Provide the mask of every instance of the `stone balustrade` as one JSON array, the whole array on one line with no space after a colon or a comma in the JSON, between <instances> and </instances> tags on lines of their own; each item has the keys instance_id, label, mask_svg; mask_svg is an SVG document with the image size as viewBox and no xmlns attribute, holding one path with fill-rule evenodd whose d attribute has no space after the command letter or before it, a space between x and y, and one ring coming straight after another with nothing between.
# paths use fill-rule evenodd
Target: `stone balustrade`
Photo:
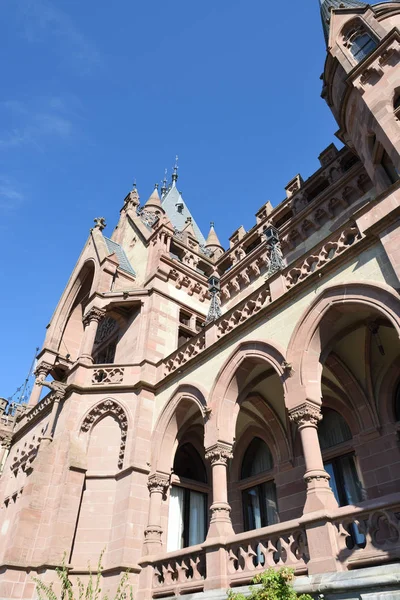
<instances>
[{"instance_id":1,"label":"stone balustrade","mask_svg":"<svg viewBox=\"0 0 400 600\"><path fill-rule=\"evenodd\" d=\"M291 521L274 525L235 536L227 540L226 547L230 584L249 583L257 573L262 572L271 567L289 567L294 569L296 574L307 573L307 564L310 560L305 528L300 525L299 521Z\"/></svg>"},{"instance_id":2,"label":"stone balustrade","mask_svg":"<svg viewBox=\"0 0 400 600\"><path fill-rule=\"evenodd\" d=\"M332 538L332 553L340 565L340 570L349 570L366 565L379 565L400 560L400 493L336 509L324 515L318 513L316 520L301 518L230 536L221 540L221 549L225 555L228 582L231 587L249 584L256 575L269 568L289 567L294 569L296 576L312 572L312 563L320 559L318 545L314 547L314 557L309 547L307 537L308 527L314 534L317 527L323 528L327 523L333 523L335 534ZM152 568L152 598L172 596L211 589L207 581L207 564L212 571L210 561L215 560L214 546L207 541L202 545L194 546L155 557L148 557L145 562Z\"/></svg>"},{"instance_id":3,"label":"stone balustrade","mask_svg":"<svg viewBox=\"0 0 400 600\"><path fill-rule=\"evenodd\" d=\"M153 597L162 597L170 595L177 595L181 593L191 593L203 590L206 577L206 569L205 552L202 546L192 546L192 547L168 554L161 560L156 560L153 564Z\"/></svg>"}]
</instances>

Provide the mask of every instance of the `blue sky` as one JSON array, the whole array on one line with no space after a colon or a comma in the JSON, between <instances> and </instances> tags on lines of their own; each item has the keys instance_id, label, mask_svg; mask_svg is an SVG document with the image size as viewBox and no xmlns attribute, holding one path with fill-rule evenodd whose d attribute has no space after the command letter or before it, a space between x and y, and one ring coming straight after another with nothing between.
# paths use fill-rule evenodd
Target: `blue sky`
<instances>
[{"instance_id":1,"label":"blue sky","mask_svg":"<svg viewBox=\"0 0 400 600\"><path fill-rule=\"evenodd\" d=\"M105 233L111 234L123 200L135 178L143 203L179 154L179 187L205 235L212 219L223 245L231 234L241 223L247 229L254 225L256 210L269 199L275 205L284 198L284 185L300 171L305 179L318 168L317 156L333 139L337 127L320 94L325 51L317 0L292 0L273 2L262 0L155 0L146 2L89 0L1 0L0 45L3 58L0 109L0 229L3 250L1 303L3 350L0 395L8 398L25 379L35 347L43 342L46 327L96 216L105 216L108 226Z\"/></svg>"}]
</instances>

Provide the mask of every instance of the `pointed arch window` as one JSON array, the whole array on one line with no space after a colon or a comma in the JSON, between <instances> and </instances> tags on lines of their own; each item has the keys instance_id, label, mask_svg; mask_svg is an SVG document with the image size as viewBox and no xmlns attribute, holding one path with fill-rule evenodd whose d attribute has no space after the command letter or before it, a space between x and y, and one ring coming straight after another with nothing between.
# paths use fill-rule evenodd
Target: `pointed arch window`
<instances>
[{"instance_id":1,"label":"pointed arch window","mask_svg":"<svg viewBox=\"0 0 400 600\"><path fill-rule=\"evenodd\" d=\"M207 519L207 472L203 461L199 453L191 443L186 443L179 446L175 456L173 470L173 484L170 489L168 526L167 547L168 552L199 544L205 540Z\"/></svg>"},{"instance_id":2,"label":"pointed arch window","mask_svg":"<svg viewBox=\"0 0 400 600\"><path fill-rule=\"evenodd\" d=\"M357 63L362 61L367 56L377 47L377 42L369 30L362 23L358 22L347 28L343 38L344 44L350 51Z\"/></svg>"},{"instance_id":3,"label":"pointed arch window","mask_svg":"<svg viewBox=\"0 0 400 600\"><path fill-rule=\"evenodd\" d=\"M344 418L335 410L328 408L322 408L323 419L320 424L318 430L319 442L324 459L324 466L330 477L330 486L339 506L344 506L352 504L356 504L363 501L362 486L359 478L354 454L347 452L341 455L340 450L341 445L352 440L352 436L350 428ZM359 530L356 525L351 525L349 530L350 536L347 542L350 548L356 546L362 547L365 546L365 537ZM332 455L336 446L339 452ZM329 452L330 458L326 458L327 452Z\"/></svg>"},{"instance_id":4,"label":"pointed arch window","mask_svg":"<svg viewBox=\"0 0 400 600\"><path fill-rule=\"evenodd\" d=\"M244 486L242 492L244 527L245 530L253 530L273 524L279 521L275 482L272 478L273 460L271 452L267 445L261 438L255 437L248 446L243 458L241 470L241 482Z\"/></svg>"}]
</instances>

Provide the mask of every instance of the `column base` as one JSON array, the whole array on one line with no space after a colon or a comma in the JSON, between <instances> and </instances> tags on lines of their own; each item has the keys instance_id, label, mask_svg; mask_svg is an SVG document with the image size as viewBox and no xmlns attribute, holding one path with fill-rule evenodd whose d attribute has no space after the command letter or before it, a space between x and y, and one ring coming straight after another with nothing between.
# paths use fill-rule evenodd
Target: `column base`
<instances>
[{"instance_id":1,"label":"column base","mask_svg":"<svg viewBox=\"0 0 400 600\"><path fill-rule=\"evenodd\" d=\"M326 471L323 470L319 471L310 471L306 473L304 477L307 487L307 494L303 514L306 514L322 510L329 510L338 508L338 504L332 491L329 484L330 475Z\"/></svg>"},{"instance_id":2,"label":"column base","mask_svg":"<svg viewBox=\"0 0 400 600\"><path fill-rule=\"evenodd\" d=\"M213 503L210 508L211 516L210 525L206 539L223 537L235 534L234 533L230 516L231 508L229 504L224 502Z\"/></svg>"}]
</instances>

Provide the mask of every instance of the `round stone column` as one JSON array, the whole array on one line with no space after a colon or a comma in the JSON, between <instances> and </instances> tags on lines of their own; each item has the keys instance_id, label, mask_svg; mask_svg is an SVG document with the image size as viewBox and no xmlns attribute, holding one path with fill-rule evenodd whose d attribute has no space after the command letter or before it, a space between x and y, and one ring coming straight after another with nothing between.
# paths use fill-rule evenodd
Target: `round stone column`
<instances>
[{"instance_id":1,"label":"round stone column","mask_svg":"<svg viewBox=\"0 0 400 600\"><path fill-rule=\"evenodd\" d=\"M338 504L330 487L329 483L330 475L325 471L318 436L318 423L322 420L322 416L320 406L310 401L307 401L302 404L290 410L289 415L290 420L295 423L300 434L303 450L306 470L304 477L307 487L307 496L304 510L304 514L323 509L328 509L337 508Z\"/></svg>"},{"instance_id":2,"label":"round stone column","mask_svg":"<svg viewBox=\"0 0 400 600\"><path fill-rule=\"evenodd\" d=\"M146 554L150 555L159 553L162 547L162 535L163 531L161 525L161 512L162 502L166 494L170 484L170 480L169 476L163 473L156 473L149 476L148 481L148 489L150 494L149 511L148 524L145 530L145 540Z\"/></svg>"},{"instance_id":3,"label":"round stone column","mask_svg":"<svg viewBox=\"0 0 400 600\"><path fill-rule=\"evenodd\" d=\"M210 525L207 538L212 538L234 534L230 516L231 508L228 501L227 470L228 462L232 457L232 446L224 443L217 443L206 450L205 458L210 461L212 469L212 484L213 502L210 508L211 516Z\"/></svg>"},{"instance_id":4,"label":"round stone column","mask_svg":"<svg viewBox=\"0 0 400 600\"><path fill-rule=\"evenodd\" d=\"M98 326L105 315L105 310L93 306L83 317L84 333L79 357L79 361L89 365L93 363L92 351L97 332Z\"/></svg>"},{"instance_id":5,"label":"round stone column","mask_svg":"<svg viewBox=\"0 0 400 600\"><path fill-rule=\"evenodd\" d=\"M53 366L47 362L43 362L38 365L34 373L36 378L32 390L28 404L29 407L35 406L39 402L42 389L41 382L43 382L52 370Z\"/></svg>"}]
</instances>

